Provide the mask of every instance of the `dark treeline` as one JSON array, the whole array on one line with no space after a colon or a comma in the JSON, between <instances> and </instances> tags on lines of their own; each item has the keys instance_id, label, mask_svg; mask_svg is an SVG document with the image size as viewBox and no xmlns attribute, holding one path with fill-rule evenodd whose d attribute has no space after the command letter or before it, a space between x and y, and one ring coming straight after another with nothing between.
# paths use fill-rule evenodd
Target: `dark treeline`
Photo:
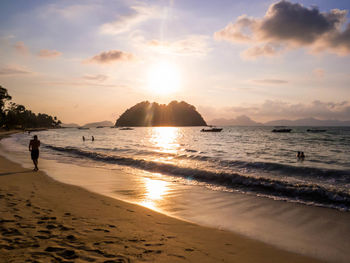
<instances>
[{"instance_id":1,"label":"dark treeline","mask_svg":"<svg viewBox=\"0 0 350 263\"><path fill-rule=\"evenodd\" d=\"M25 106L17 104L11 101L12 97L11 97L6 89L0 86L0 128L10 129L14 129L43 128L48 128L59 127L62 122L56 118L46 114L36 114L31 111L26 109Z\"/></svg>"},{"instance_id":2,"label":"dark treeline","mask_svg":"<svg viewBox=\"0 0 350 263\"><path fill-rule=\"evenodd\" d=\"M183 101L181 102L173 101L167 105L163 104L153 103L146 101L143 102L139 103L125 111L118 119L115 125L119 127L124 126L145 126L143 127L152 126L206 126L206 123L200 114L196 111L195 107Z\"/></svg>"}]
</instances>

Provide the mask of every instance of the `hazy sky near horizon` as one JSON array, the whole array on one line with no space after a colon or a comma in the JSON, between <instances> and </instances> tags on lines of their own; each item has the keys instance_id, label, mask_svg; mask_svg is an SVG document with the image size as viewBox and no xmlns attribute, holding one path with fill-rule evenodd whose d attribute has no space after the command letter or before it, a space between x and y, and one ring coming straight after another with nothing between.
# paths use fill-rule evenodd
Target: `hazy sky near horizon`
<instances>
[{"instance_id":1,"label":"hazy sky near horizon","mask_svg":"<svg viewBox=\"0 0 350 263\"><path fill-rule=\"evenodd\" d=\"M259 122L284 118L293 119L307 117L326 119L350 120L350 0L310 0L288 1L243 0L193 1L186 0L158 1L106 0L59 0L53 1L1 0L0 5L0 85L7 88L16 103L22 104L35 112L43 112L56 116L66 123L74 122L81 124L88 122L107 120L115 121L118 116L128 108L141 101L146 100L167 103L173 100L183 100L195 106L207 121L216 118L234 118L244 114Z\"/></svg>"}]
</instances>

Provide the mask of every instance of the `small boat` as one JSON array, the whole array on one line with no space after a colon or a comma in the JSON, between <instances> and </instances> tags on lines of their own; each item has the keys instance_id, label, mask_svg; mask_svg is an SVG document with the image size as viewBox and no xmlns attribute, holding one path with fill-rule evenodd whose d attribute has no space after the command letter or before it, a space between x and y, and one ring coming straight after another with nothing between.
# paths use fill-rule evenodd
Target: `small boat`
<instances>
[{"instance_id":1,"label":"small boat","mask_svg":"<svg viewBox=\"0 0 350 263\"><path fill-rule=\"evenodd\" d=\"M326 132L326 130L324 129L307 129L307 132L315 133Z\"/></svg>"},{"instance_id":2,"label":"small boat","mask_svg":"<svg viewBox=\"0 0 350 263\"><path fill-rule=\"evenodd\" d=\"M123 127L118 130L133 130L133 128L127 127Z\"/></svg>"},{"instance_id":3,"label":"small boat","mask_svg":"<svg viewBox=\"0 0 350 263\"><path fill-rule=\"evenodd\" d=\"M95 128L105 128L105 126L98 126Z\"/></svg>"},{"instance_id":4,"label":"small boat","mask_svg":"<svg viewBox=\"0 0 350 263\"><path fill-rule=\"evenodd\" d=\"M88 130L90 128L84 127L78 127L78 129L83 130Z\"/></svg>"},{"instance_id":5,"label":"small boat","mask_svg":"<svg viewBox=\"0 0 350 263\"><path fill-rule=\"evenodd\" d=\"M222 128L216 128L212 127L214 128L210 128L204 129L206 128L201 129L201 132L220 132L224 129Z\"/></svg>"},{"instance_id":6,"label":"small boat","mask_svg":"<svg viewBox=\"0 0 350 263\"><path fill-rule=\"evenodd\" d=\"M272 132L281 133L288 133L292 131L292 129L286 128L283 128L279 129L273 129Z\"/></svg>"}]
</instances>

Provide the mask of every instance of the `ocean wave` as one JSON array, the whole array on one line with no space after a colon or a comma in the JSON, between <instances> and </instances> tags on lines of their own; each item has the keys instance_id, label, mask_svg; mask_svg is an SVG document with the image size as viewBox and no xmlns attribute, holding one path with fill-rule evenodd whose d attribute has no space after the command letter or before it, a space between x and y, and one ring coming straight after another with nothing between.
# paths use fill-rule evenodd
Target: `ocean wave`
<instances>
[{"instance_id":1,"label":"ocean wave","mask_svg":"<svg viewBox=\"0 0 350 263\"><path fill-rule=\"evenodd\" d=\"M316 168L304 166L295 166L284 164L268 162L257 162L235 161L229 161L221 160L219 162L221 166L226 167L234 167L253 171L253 170L257 171L266 172L274 172L280 175L291 176L295 176L305 178L305 177L312 178L322 178L326 179L331 178L335 178L342 182L350 182L350 170L340 170L320 168Z\"/></svg>"},{"instance_id":2,"label":"ocean wave","mask_svg":"<svg viewBox=\"0 0 350 263\"><path fill-rule=\"evenodd\" d=\"M201 169L177 166L173 164L165 163L112 155L83 150L72 147L61 147L46 145L46 147L53 150L108 163L134 167L145 170L184 178L213 185L222 186L235 190L246 192L252 192L261 195L282 199L284 198L293 201L315 204L350 211L350 194L340 190L328 188L312 183L294 183L276 179L249 176L249 175L231 172L217 172ZM234 162L225 163L228 164L247 167L247 164L253 167L268 170L285 169L295 171L292 169L304 169L309 173L322 173L321 169L286 166L278 164L260 163ZM322 171L326 174L328 172Z\"/></svg>"},{"instance_id":3,"label":"ocean wave","mask_svg":"<svg viewBox=\"0 0 350 263\"><path fill-rule=\"evenodd\" d=\"M274 174L280 176L316 179L314 178L327 180L334 177L337 182L342 184L346 183L350 183L350 170L343 169L343 170L310 167L302 165L290 165L281 163L269 162L257 162L237 160L222 160L222 159L206 155L205 152L198 152L197 150L185 148L182 153L174 153L162 152L144 149L136 149L132 148L128 149L122 148L105 148L102 147L94 149L97 151L120 154L128 153L134 156L145 156L170 158L177 160L193 160L205 162L209 162L215 164L219 167L227 168L231 170L242 171L252 174L262 174L260 173ZM322 161L315 159L310 159L309 157L308 161L313 163L326 164L336 164L336 161ZM217 155L220 152L216 152Z\"/></svg>"}]
</instances>

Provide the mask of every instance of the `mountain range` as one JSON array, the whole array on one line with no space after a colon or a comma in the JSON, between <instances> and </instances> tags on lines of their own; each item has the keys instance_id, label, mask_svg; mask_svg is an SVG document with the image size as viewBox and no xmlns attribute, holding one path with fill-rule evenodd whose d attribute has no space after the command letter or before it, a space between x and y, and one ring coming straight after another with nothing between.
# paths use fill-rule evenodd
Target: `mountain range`
<instances>
[{"instance_id":1,"label":"mountain range","mask_svg":"<svg viewBox=\"0 0 350 263\"><path fill-rule=\"evenodd\" d=\"M328 120L320 120L312 117L308 118L303 118L295 120L287 120L285 119L270 121L263 123L256 122L245 115L242 115L232 119L226 119L222 118L218 119L214 119L208 124L219 126L263 126L261 125L268 126L324 126L350 126L350 121Z\"/></svg>"},{"instance_id":2,"label":"mountain range","mask_svg":"<svg viewBox=\"0 0 350 263\"><path fill-rule=\"evenodd\" d=\"M318 127L327 126L350 126L350 121L328 120L322 120L310 117L311 118L303 118L295 120L289 120L285 119L269 121L263 123L257 122L245 115L242 115L235 118L230 119L220 118L214 119L207 123L211 125L220 126L320 126ZM88 123L82 126L75 123L62 124L61 126L68 128L86 127L88 128L100 126L113 126L114 124L109 121L103 121L97 122Z\"/></svg>"},{"instance_id":3,"label":"mountain range","mask_svg":"<svg viewBox=\"0 0 350 263\"><path fill-rule=\"evenodd\" d=\"M61 124L61 127L68 128L79 128L77 127L91 128L100 126L104 126L109 127L115 125L110 121L103 121L99 122L94 122L85 124L82 126L79 125L75 123L70 123L66 124L66 123Z\"/></svg>"}]
</instances>

